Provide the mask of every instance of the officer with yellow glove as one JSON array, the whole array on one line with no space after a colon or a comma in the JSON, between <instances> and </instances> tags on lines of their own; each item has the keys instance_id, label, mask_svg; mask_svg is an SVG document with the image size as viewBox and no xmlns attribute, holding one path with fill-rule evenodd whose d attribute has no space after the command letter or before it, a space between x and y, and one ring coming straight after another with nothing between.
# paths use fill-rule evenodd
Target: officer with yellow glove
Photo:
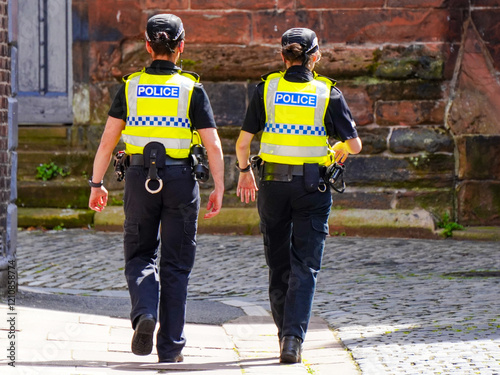
<instances>
[{"instance_id":1,"label":"officer with yellow glove","mask_svg":"<svg viewBox=\"0 0 500 375\"><path fill-rule=\"evenodd\" d=\"M302 346L310 318L317 277L320 269L325 240L328 233L328 219L332 202L331 192L325 185L325 172L330 162L328 136L341 140L332 146L335 153L335 161L343 162L349 154L359 153L362 147L351 113L341 92L335 86L335 81L316 74L313 69L321 56L316 35L312 30L304 28L293 28L284 33L281 40L281 54L286 67L286 72L275 72L263 76L263 82L258 85L250 103L236 146L237 167L240 171L237 193L242 202L254 201L258 190L258 208L267 264L269 268L269 293L272 315L277 326L280 343L280 362L289 363L301 362ZM259 168L260 180L258 189L249 159L251 140L259 131L263 131L260 147L261 162Z\"/></svg>"},{"instance_id":2,"label":"officer with yellow glove","mask_svg":"<svg viewBox=\"0 0 500 375\"><path fill-rule=\"evenodd\" d=\"M91 210L100 211L107 205L108 194L102 180L121 135L126 145L127 165L124 200L125 221L124 226L124 246L125 272L132 304L131 319L134 332L131 351L138 356L151 354L156 321L160 322L157 337L157 350L160 362L179 362L183 360L182 350L185 345L184 327L188 279L195 260L197 222L200 200L198 183L193 173L192 143L193 129L197 130L205 147L215 186L209 198L205 218L210 218L218 214L221 208L224 189L224 168L222 150L209 100L195 73L184 72L175 65L184 49L185 32L180 18L171 14L161 14L149 18L145 32L146 48L153 60L151 66L128 76L114 99L95 159L92 179L88 182L92 188L89 203ZM160 238L161 242L159 271L157 260Z\"/></svg>"}]
</instances>

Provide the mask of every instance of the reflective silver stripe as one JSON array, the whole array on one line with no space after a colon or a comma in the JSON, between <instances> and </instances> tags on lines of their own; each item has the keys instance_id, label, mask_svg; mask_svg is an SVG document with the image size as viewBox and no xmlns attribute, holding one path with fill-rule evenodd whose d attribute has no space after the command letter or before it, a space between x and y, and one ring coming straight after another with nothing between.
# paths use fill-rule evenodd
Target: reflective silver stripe
<instances>
[{"instance_id":1,"label":"reflective silver stripe","mask_svg":"<svg viewBox=\"0 0 500 375\"><path fill-rule=\"evenodd\" d=\"M328 99L330 95L330 91L326 83L321 81L315 80L314 82L316 85L317 105L315 111L315 125L324 127L324 120L325 107Z\"/></svg>"},{"instance_id":2,"label":"reflective silver stripe","mask_svg":"<svg viewBox=\"0 0 500 375\"><path fill-rule=\"evenodd\" d=\"M139 83L140 75L139 75L129 80L127 94L127 99L128 103L127 104L129 112L129 116L134 117L138 116L137 115L137 97L136 95L137 91L137 87Z\"/></svg>"},{"instance_id":3,"label":"reflective silver stripe","mask_svg":"<svg viewBox=\"0 0 500 375\"><path fill-rule=\"evenodd\" d=\"M316 147L288 146L265 143L261 143L261 153L272 155L282 156L305 157L322 157L326 155L328 151L327 146Z\"/></svg>"},{"instance_id":4,"label":"reflective silver stripe","mask_svg":"<svg viewBox=\"0 0 500 375\"><path fill-rule=\"evenodd\" d=\"M277 89L279 82L281 78L275 78L269 81L267 95L265 99L266 101L266 108L265 108L267 116L267 123L272 123L272 124L276 123L275 118L275 114L274 97L277 91Z\"/></svg>"},{"instance_id":5,"label":"reflective silver stripe","mask_svg":"<svg viewBox=\"0 0 500 375\"><path fill-rule=\"evenodd\" d=\"M191 90L194 85L194 82L188 78L182 77L180 85L181 89L180 94L178 101L178 117L184 118L188 118L188 106L190 102L189 97Z\"/></svg>"},{"instance_id":6,"label":"reflective silver stripe","mask_svg":"<svg viewBox=\"0 0 500 375\"><path fill-rule=\"evenodd\" d=\"M144 147L150 142L158 142L163 144L166 149L189 149L191 144L191 139L166 138L152 137L147 137L135 136L127 134L122 134L123 141L128 144L139 147Z\"/></svg>"}]
</instances>

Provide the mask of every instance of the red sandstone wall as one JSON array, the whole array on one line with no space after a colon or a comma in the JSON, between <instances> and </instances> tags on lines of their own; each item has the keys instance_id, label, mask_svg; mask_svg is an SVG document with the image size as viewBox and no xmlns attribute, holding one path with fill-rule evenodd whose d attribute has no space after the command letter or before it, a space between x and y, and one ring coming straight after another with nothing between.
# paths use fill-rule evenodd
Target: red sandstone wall
<instances>
[{"instance_id":1,"label":"red sandstone wall","mask_svg":"<svg viewBox=\"0 0 500 375\"><path fill-rule=\"evenodd\" d=\"M91 76L99 80L112 75L116 76L135 68L136 50L132 43L141 38L148 17L159 12L173 12L183 19L187 32L187 44L186 59L191 59L201 73L209 80L236 78L242 79L257 78L266 70L281 66L275 54L281 34L290 27L305 26L314 29L318 35L327 59L322 65L323 72L337 76L355 76L368 73L373 67L373 52L385 44L400 45L423 44L432 53L446 53L452 57L461 38L461 28L466 16L467 0L456 0L452 9L446 0L424 1L366 0L325 1L316 0L276 1L210 1L206 0L178 1L92 0L88 1L74 0L75 13L87 19L80 21L87 29L91 57L95 60L90 68ZM191 57L200 57L200 61Z\"/></svg>"},{"instance_id":2,"label":"red sandstone wall","mask_svg":"<svg viewBox=\"0 0 500 375\"><path fill-rule=\"evenodd\" d=\"M363 154L349 159L349 193L336 197L336 205L348 207L395 208L425 207L438 214L455 210L460 221L467 224L500 224L500 165L497 138L500 134L499 110L500 34L500 0L351 0L174 0L73 0L75 91L88 90L90 116L81 123L102 124L120 77L149 63L143 41L143 32L148 17L159 12L173 12L183 19L186 30L186 51L183 56L184 68L200 74L211 99L218 124L224 137L225 153L229 159L234 155L234 135L241 123L250 95L261 74L283 67L277 52L281 34L290 27L302 26L315 29L324 56L316 71L339 80L338 87L343 91L355 117L364 145ZM485 145L488 156L475 157L487 171L480 175L467 157L476 144ZM230 189L235 183L230 166L226 183Z\"/></svg>"}]
</instances>

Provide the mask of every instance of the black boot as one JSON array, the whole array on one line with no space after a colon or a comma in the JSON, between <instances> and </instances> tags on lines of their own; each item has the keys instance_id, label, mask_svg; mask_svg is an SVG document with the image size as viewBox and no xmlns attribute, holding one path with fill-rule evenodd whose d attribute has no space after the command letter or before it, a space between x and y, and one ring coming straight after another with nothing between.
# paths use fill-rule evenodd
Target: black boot
<instances>
[{"instance_id":1,"label":"black boot","mask_svg":"<svg viewBox=\"0 0 500 375\"><path fill-rule=\"evenodd\" d=\"M301 338L294 336L284 336L281 341L281 348L280 363L301 363L302 340Z\"/></svg>"},{"instance_id":2,"label":"black boot","mask_svg":"<svg viewBox=\"0 0 500 375\"><path fill-rule=\"evenodd\" d=\"M153 342L153 336L155 328L156 322L154 318L151 314L142 314L138 319L135 329L134 335L133 335L131 348L133 353L136 355L148 355L152 352Z\"/></svg>"}]
</instances>

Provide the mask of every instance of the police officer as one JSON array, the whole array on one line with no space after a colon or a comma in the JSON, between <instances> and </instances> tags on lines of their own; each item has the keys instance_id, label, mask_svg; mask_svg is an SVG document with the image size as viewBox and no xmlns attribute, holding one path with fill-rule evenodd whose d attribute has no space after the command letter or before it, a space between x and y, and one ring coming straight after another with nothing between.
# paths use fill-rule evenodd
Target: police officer
<instances>
[{"instance_id":1,"label":"police officer","mask_svg":"<svg viewBox=\"0 0 500 375\"><path fill-rule=\"evenodd\" d=\"M350 111L341 92L335 86L335 81L316 74L313 68L320 58L318 42L315 32L306 28L293 28L284 33L281 40L281 54L286 67L286 72L275 72L265 75L253 95L236 145L237 167L240 171L237 194L246 203L255 200L256 191L259 190L257 202L267 264L269 268L269 293L272 315L277 326L280 343L280 363L295 363L301 361L302 343L305 337L310 317L317 276L320 269L332 200L331 193L321 182L328 160L328 136L341 140L333 145L336 161L344 161L349 154L359 153L362 146ZM263 130L260 146L260 181L258 190L249 160L251 142L255 134Z\"/></svg>"},{"instance_id":2,"label":"police officer","mask_svg":"<svg viewBox=\"0 0 500 375\"><path fill-rule=\"evenodd\" d=\"M121 135L131 162L126 174L124 201L124 246L125 272L132 304L131 319L133 329L132 352L137 355L148 355L152 352L154 327L158 319L157 350L160 362L179 362L183 360L182 350L186 341L183 333L188 281L195 257L197 221L200 205L199 186L192 173L190 151L193 129L197 130L206 149L215 187L209 197L205 218L210 218L218 214L221 208L224 190L223 179L223 155L209 99L196 74L185 72L175 65L184 49L185 32L180 18L171 14L159 14L148 19L145 35L147 50L153 60L149 67L126 77L112 104L100 144L95 157L89 204L90 209L101 211L107 205L108 193L103 184L103 178ZM161 248L158 272L157 257L161 238Z\"/></svg>"}]
</instances>

